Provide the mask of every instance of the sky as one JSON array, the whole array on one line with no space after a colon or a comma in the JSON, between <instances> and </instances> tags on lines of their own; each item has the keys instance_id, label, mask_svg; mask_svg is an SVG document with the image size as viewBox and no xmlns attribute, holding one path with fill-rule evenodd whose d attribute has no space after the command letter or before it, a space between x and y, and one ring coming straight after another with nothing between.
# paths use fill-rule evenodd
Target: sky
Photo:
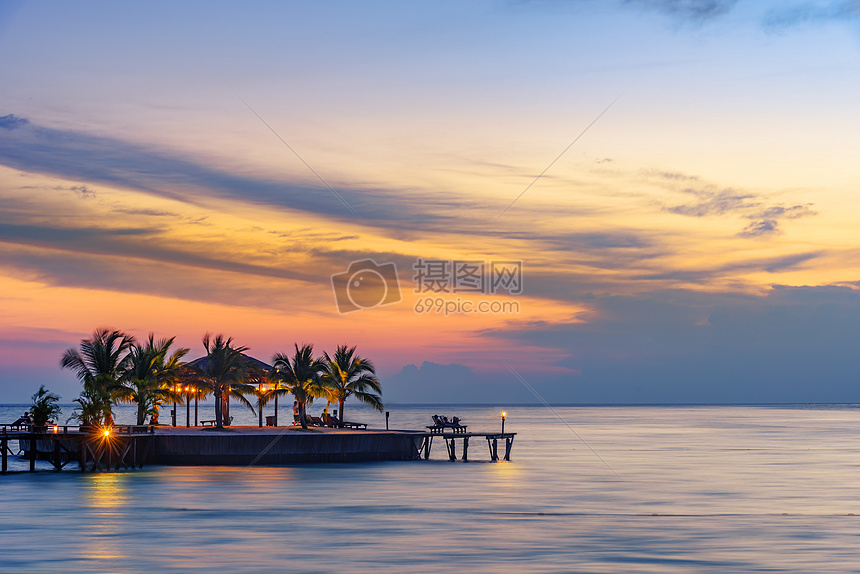
<instances>
[{"instance_id":1,"label":"sky","mask_svg":"<svg viewBox=\"0 0 860 574\"><path fill-rule=\"evenodd\" d=\"M857 95L860 91L860 3L855 1L637 0L487 0L471 2L3 2L0 13L0 402L25 402L42 383L69 402L81 391L73 373L59 368L60 355L101 326L171 337L200 357L204 333L225 333L263 361L305 342L321 353L347 343L375 362L387 403L745 403L860 402L860 232Z\"/></svg>"}]
</instances>

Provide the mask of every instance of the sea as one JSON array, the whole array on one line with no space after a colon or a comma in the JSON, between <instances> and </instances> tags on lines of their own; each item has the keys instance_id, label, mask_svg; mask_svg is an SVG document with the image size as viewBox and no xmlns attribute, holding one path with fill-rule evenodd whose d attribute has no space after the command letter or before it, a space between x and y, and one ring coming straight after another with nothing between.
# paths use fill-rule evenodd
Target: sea
<instances>
[{"instance_id":1,"label":"sea","mask_svg":"<svg viewBox=\"0 0 860 574\"><path fill-rule=\"evenodd\" d=\"M491 462L487 445L472 438L468 462L449 462L444 443L436 442L427 461L237 467L146 467L142 470L86 474L67 468L58 472L40 461L42 472L26 473L27 463L11 457L10 473L0 477L0 571L14 573L161 573L184 572L259 573L621 573L860 572L860 405L654 406L390 405L390 428L421 429L437 414L460 418L473 431L500 430L502 411L506 411L505 431L517 433L510 461ZM347 419L385 428L385 415L347 402ZM257 425L257 417L233 404L234 424ZM27 406L2 405L0 422L13 422ZM134 423L134 407L120 406L118 423ZM185 425L185 409L179 406L179 425ZM292 417L288 409L280 410L282 421ZM169 407L160 418L170 422Z\"/></svg>"}]
</instances>

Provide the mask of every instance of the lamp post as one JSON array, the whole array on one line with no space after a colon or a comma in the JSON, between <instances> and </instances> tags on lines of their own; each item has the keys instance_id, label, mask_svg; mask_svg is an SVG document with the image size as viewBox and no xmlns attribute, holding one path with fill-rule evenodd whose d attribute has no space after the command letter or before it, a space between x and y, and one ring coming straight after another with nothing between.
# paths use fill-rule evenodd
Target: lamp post
<instances>
[{"instance_id":1,"label":"lamp post","mask_svg":"<svg viewBox=\"0 0 860 574\"><path fill-rule=\"evenodd\" d=\"M186 385L185 389L186 393L185 392L186 406L186 427L189 428L190 426L190 409L191 387Z\"/></svg>"},{"instance_id":2,"label":"lamp post","mask_svg":"<svg viewBox=\"0 0 860 574\"><path fill-rule=\"evenodd\" d=\"M507 413L503 411L501 414L501 434L504 434L505 431L504 431L506 416Z\"/></svg>"}]
</instances>

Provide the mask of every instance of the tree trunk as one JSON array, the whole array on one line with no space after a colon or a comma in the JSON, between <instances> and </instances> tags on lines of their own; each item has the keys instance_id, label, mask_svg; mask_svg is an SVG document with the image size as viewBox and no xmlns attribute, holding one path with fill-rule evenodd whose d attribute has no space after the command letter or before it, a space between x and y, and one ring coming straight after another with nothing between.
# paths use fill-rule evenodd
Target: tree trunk
<instances>
[{"instance_id":1,"label":"tree trunk","mask_svg":"<svg viewBox=\"0 0 860 574\"><path fill-rule=\"evenodd\" d=\"M223 428L222 407L222 399L220 391L216 389L214 394L215 400L215 411L216 427Z\"/></svg>"},{"instance_id":2,"label":"tree trunk","mask_svg":"<svg viewBox=\"0 0 860 574\"><path fill-rule=\"evenodd\" d=\"M138 403L137 418L137 425L140 426L144 424L145 422L146 409L145 408L145 402L142 401Z\"/></svg>"},{"instance_id":3,"label":"tree trunk","mask_svg":"<svg viewBox=\"0 0 860 574\"><path fill-rule=\"evenodd\" d=\"M308 429L306 415L305 403L300 401L299 406L299 410L300 422L303 429Z\"/></svg>"},{"instance_id":4,"label":"tree trunk","mask_svg":"<svg viewBox=\"0 0 860 574\"><path fill-rule=\"evenodd\" d=\"M344 407L345 399L341 399L339 402L339 410L340 408L339 415L340 413L339 422L339 427L343 429L345 417L344 416Z\"/></svg>"},{"instance_id":5,"label":"tree trunk","mask_svg":"<svg viewBox=\"0 0 860 574\"><path fill-rule=\"evenodd\" d=\"M278 395L276 394L274 398L274 426L278 427Z\"/></svg>"}]
</instances>

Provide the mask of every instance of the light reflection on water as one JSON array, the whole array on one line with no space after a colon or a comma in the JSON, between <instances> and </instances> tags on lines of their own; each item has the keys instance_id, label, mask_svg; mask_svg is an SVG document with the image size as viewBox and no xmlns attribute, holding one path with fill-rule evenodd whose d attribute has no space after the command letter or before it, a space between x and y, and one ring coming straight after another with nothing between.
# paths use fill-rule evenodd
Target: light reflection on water
<instances>
[{"instance_id":1,"label":"light reflection on water","mask_svg":"<svg viewBox=\"0 0 860 574\"><path fill-rule=\"evenodd\" d=\"M252 468L153 467L118 474L24 473L1 477L0 565L12 572L177 572L181 571L428 572L446 568L482 572L805 572L856 572L860 514L860 410L852 408L695 407L565 407L555 408L620 476L620 480L545 408L508 406L507 430L518 432L511 463L488 463L486 443L473 439L469 456L483 462L448 463L443 443L434 445L433 460L401 463L306 465ZM474 429L496 430L499 409L487 407L400 408L391 413L398 427L423 427L434 413L460 416ZM374 416L356 406L352 411L356 419L372 421Z\"/></svg>"},{"instance_id":2,"label":"light reflection on water","mask_svg":"<svg viewBox=\"0 0 860 574\"><path fill-rule=\"evenodd\" d=\"M126 492L127 475L115 473L85 475L84 511L80 522L88 531L77 557L81 562L101 565L110 570L110 565L121 564L126 561L125 546L118 543L116 534L129 519Z\"/></svg>"}]
</instances>

